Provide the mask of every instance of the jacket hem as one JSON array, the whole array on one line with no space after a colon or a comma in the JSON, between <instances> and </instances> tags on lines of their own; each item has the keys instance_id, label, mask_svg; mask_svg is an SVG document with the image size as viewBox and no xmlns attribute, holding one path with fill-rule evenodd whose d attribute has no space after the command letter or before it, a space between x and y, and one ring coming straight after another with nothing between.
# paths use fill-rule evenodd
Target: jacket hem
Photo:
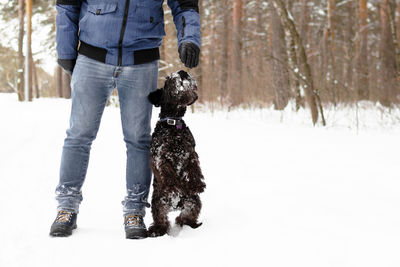
<instances>
[{"instance_id":1,"label":"jacket hem","mask_svg":"<svg viewBox=\"0 0 400 267\"><path fill-rule=\"evenodd\" d=\"M79 45L78 52L90 58L98 61L106 64L107 53L108 53L107 49L93 46L82 41L81 40ZM145 49L133 51L133 65L137 65L147 63L156 60L160 60L160 55L159 48L157 47L155 48Z\"/></svg>"}]
</instances>

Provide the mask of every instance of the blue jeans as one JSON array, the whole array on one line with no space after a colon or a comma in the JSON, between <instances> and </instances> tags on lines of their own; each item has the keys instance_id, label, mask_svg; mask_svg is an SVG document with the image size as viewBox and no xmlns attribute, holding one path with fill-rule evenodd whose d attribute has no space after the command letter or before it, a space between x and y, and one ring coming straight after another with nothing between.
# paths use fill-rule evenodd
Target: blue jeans
<instances>
[{"instance_id":1,"label":"blue jeans","mask_svg":"<svg viewBox=\"0 0 400 267\"><path fill-rule=\"evenodd\" d=\"M79 206L83 198L81 190L86 176L92 142L96 137L107 100L114 88L118 89L122 127L127 150L126 179L127 194L122 202L124 215L135 213L145 215L145 207L151 207L147 200L151 181L150 158L149 154L151 125L150 127L152 106L147 99L147 95L157 88L158 72L158 60L143 64L120 67L102 63L79 54L73 73L71 82L72 104L69 127L66 132L67 136L64 141L61 162L59 183L56 188L56 198L58 202L58 210L64 209L79 213Z\"/></svg>"}]
</instances>

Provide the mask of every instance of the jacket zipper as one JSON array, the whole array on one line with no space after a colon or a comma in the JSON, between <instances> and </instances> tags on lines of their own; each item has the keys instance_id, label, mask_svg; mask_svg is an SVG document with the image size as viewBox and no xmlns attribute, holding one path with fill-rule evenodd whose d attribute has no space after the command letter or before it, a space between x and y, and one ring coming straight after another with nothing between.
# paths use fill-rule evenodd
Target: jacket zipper
<instances>
[{"instance_id":1,"label":"jacket zipper","mask_svg":"<svg viewBox=\"0 0 400 267\"><path fill-rule=\"evenodd\" d=\"M122 23L122 27L119 40L118 55L118 66L121 66L122 62L122 44L126 27L127 22L127 18L129 10L130 0L126 0L125 8L124 13L123 21Z\"/></svg>"}]
</instances>

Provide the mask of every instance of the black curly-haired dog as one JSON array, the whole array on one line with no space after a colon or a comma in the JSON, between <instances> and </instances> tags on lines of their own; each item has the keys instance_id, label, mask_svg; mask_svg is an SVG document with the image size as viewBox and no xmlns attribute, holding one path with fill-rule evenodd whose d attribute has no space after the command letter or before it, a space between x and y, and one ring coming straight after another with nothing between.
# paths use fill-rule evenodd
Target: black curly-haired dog
<instances>
[{"instance_id":1,"label":"black curly-haired dog","mask_svg":"<svg viewBox=\"0 0 400 267\"><path fill-rule=\"evenodd\" d=\"M164 87L149 94L148 98L151 103L156 106L161 106L161 111L159 115L159 119L153 132L150 150L151 156L151 168L154 174L152 204L153 223L148 230L148 235L152 237L161 236L167 233L170 228L170 224L168 220L168 212L176 210L181 210L180 214L175 221L180 226L187 225L193 228L197 228L202 224L197 222L202 205L199 197L199 193L203 192L205 188L204 178L200 169L198 156L195 150L195 141L190 130L182 119L186 111L187 106L193 104L197 99L197 85L195 79L188 73L182 70L171 74L166 79Z\"/></svg>"}]
</instances>

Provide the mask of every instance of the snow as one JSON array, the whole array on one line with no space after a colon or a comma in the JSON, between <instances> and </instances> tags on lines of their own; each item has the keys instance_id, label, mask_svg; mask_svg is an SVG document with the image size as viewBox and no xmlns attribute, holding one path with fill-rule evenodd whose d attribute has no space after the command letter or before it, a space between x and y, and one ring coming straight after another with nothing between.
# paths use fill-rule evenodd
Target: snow
<instances>
[{"instance_id":1,"label":"snow","mask_svg":"<svg viewBox=\"0 0 400 267\"><path fill-rule=\"evenodd\" d=\"M292 112L292 106L281 112L270 108L258 109L254 108L240 109L229 112L222 109L211 112L208 107L195 104L196 113L188 112L184 119L195 137L201 165L207 185L206 191L201 196L203 204L200 220L204 224L198 229L172 227L171 236L141 240L125 240L121 201L125 195L125 145L123 140L119 109L114 107L106 108L97 138L93 143L86 182L83 188L83 200L78 218L78 228L70 238L50 238L47 234L56 215L55 188L57 183L62 148L70 112L70 99L41 99L28 103L18 103L16 95L0 94L0 241L0 266L128 266L295 266L317 267L344 266L353 267L400 266L400 234L400 161L400 113L398 109L388 110L368 102L338 110L332 107L326 109L327 127L311 125L309 111ZM147 227L152 221L149 208L145 221ZM154 109L152 125L156 122L159 110Z\"/></svg>"}]
</instances>

